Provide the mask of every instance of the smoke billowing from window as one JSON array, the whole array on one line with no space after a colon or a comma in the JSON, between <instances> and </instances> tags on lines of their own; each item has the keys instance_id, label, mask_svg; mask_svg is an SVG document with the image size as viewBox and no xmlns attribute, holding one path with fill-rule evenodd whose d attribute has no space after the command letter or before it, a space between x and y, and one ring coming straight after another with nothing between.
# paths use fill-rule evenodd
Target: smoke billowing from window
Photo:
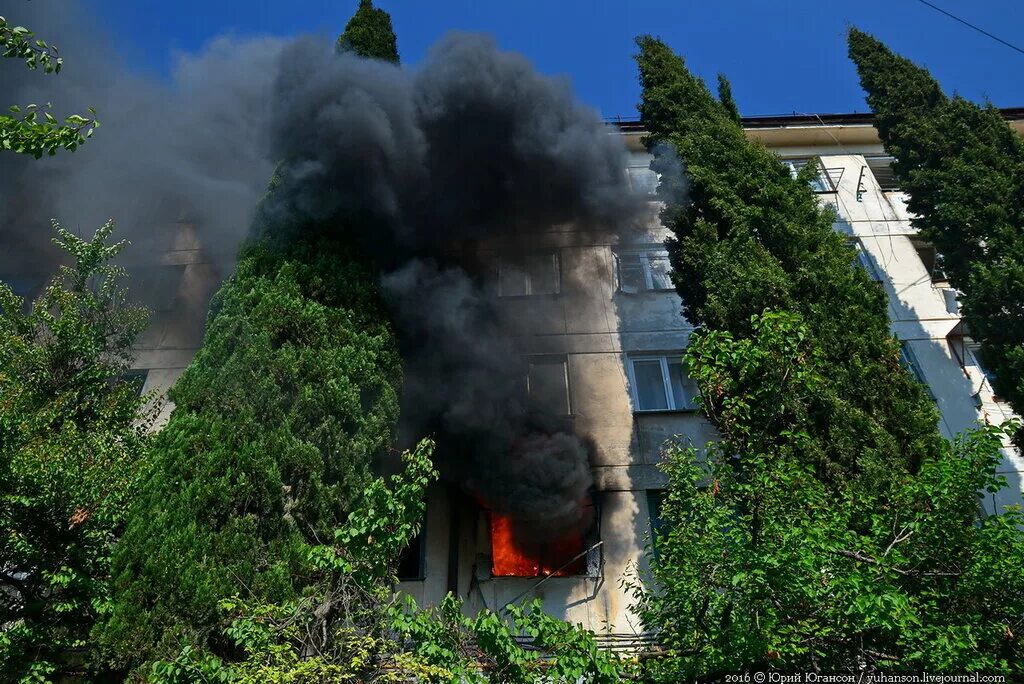
<instances>
[{"instance_id":1,"label":"smoke billowing from window","mask_svg":"<svg viewBox=\"0 0 1024 684\"><path fill-rule=\"evenodd\" d=\"M119 235L133 240L129 256L153 258L182 214L195 225L204 249L215 258L232 258L277 162L281 184L265 212L291 225L343 220L380 261L384 289L406 359L403 431L412 438L431 432L439 436L442 471L487 505L548 532L577 523L591 479L587 443L563 417L546 415L530 402L525 391L526 368L514 341L527 333L496 304L493 275L452 255L455 243L463 255L492 242L509 252L529 252L538 231L570 222L574 230L622 233L640 222L645 204L629 192L624 175L625 149L595 114L575 101L567 81L541 76L523 56L499 51L491 39L476 35L451 35L440 42L419 66L403 67L335 54L331 43L319 40L217 39L196 55L178 57L168 84L139 76L96 40L96 30L72 10L58 12L41 1L21 4L9 20L32 27L61 48L67 67L57 76L28 71L10 59L0 66L0 90L11 103L52 101L61 113L96 107L103 125L81 150L38 161L7 154L0 157L0 239L25 261L52 259L48 218L56 216L69 227L89 233L109 216L119 220ZM562 272L563 289L587 287L574 273Z\"/></svg>"},{"instance_id":2,"label":"smoke billowing from window","mask_svg":"<svg viewBox=\"0 0 1024 684\"><path fill-rule=\"evenodd\" d=\"M574 434L566 419L541 413L526 395L526 367L513 341L527 332L503 313L495 296L493 270L469 268L454 255L497 244L502 253L530 252L540 231L570 223L573 230L621 234L640 224L646 206L626 187L624 146L593 111L576 102L566 81L542 76L520 55L499 51L490 38L454 33L435 46L422 64L410 69L348 57L337 58L316 41L300 41L285 48L275 91L272 128L275 156L286 161L280 169L281 186L270 214L321 221L339 215L360 217L353 222L384 265L383 288L405 351L404 430L414 437L429 431L439 434L441 469L483 502L542 533L577 524L591 480L587 440ZM588 287L563 272L563 289Z\"/></svg>"}]
</instances>

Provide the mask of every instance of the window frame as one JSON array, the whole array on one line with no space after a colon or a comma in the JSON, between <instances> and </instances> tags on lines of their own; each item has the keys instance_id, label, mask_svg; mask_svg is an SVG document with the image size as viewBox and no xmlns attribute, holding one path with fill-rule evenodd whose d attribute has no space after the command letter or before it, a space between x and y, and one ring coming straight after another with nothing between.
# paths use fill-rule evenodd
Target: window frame
<instances>
[{"instance_id":1,"label":"window frame","mask_svg":"<svg viewBox=\"0 0 1024 684\"><path fill-rule=\"evenodd\" d=\"M792 177L796 179L799 173L810 161L817 160L817 177L824 189L820 189L812 183L809 186L815 194L832 194L837 193L837 182L833 180L827 168L825 168L821 157L815 156L816 157L802 158L798 157L783 159L781 160L788 168Z\"/></svg>"},{"instance_id":2,"label":"window frame","mask_svg":"<svg viewBox=\"0 0 1024 684\"><path fill-rule=\"evenodd\" d=\"M557 417L573 417L573 406L568 364L568 354L534 354L532 355L525 355L523 358L526 364L525 384L526 396L531 405L533 404L533 398L530 387L530 378L532 366L545 362L554 365L560 362L562 367L564 379L565 401L565 405L567 412L563 414L551 414Z\"/></svg>"},{"instance_id":3,"label":"window frame","mask_svg":"<svg viewBox=\"0 0 1024 684\"><path fill-rule=\"evenodd\" d=\"M420 530L418 534L410 541L409 545L403 548L399 555L398 562L396 568L396 577L399 582L417 582L426 580L426 561L428 518L428 510L425 508ZM417 564L417 576L403 576L399 574L401 566L402 556L402 552L407 551L412 544L413 539L418 539L419 543L419 550Z\"/></svg>"},{"instance_id":4,"label":"window frame","mask_svg":"<svg viewBox=\"0 0 1024 684\"><path fill-rule=\"evenodd\" d=\"M507 298L542 296L555 296L561 294L562 277L561 264L561 256L559 250L532 252L513 256L499 254L497 258L497 293L500 298ZM529 269L526 266L526 259L549 256L551 260L551 265L554 271L554 291L533 293L533 284ZM522 276L523 292L512 294L503 292L503 273L509 267Z\"/></svg>"},{"instance_id":5,"label":"window frame","mask_svg":"<svg viewBox=\"0 0 1024 684\"><path fill-rule=\"evenodd\" d=\"M920 362L910 344L910 340L899 340L901 362L906 370L912 374L918 383L922 385L931 399L937 403L937 399L927 379L921 366Z\"/></svg>"},{"instance_id":6,"label":"window frame","mask_svg":"<svg viewBox=\"0 0 1024 684\"><path fill-rule=\"evenodd\" d=\"M651 246L645 247L622 249L613 251L616 267L616 291L625 294L638 294L646 292L662 293L676 291L671 279L672 270L667 248ZM637 257L644 277L644 289L625 289L623 285L622 268L624 257ZM665 260L669 267L665 273L669 280L670 287L656 287L651 262L655 258Z\"/></svg>"},{"instance_id":7,"label":"window frame","mask_svg":"<svg viewBox=\"0 0 1024 684\"><path fill-rule=\"evenodd\" d=\"M852 237L849 242L856 252L857 260L859 267L863 269L874 282L883 282L883 277L873 262L870 254L865 247L862 240L857 237Z\"/></svg>"},{"instance_id":8,"label":"window frame","mask_svg":"<svg viewBox=\"0 0 1024 684\"><path fill-rule=\"evenodd\" d=\"M688 405L682 407L676 406L675 398L671 382L671 369L670 359L678 357L681 365L683 352L646 353L628 354L627 359L627 370L630 387L630 397L634 413L692 413L700 410L695 400L699 392L688 393ZM666 400L666 408L645 409L640 407L639 386L637 382L634 364L638 361L651 361L660 360L661 377ZM692 378L684 377L688 379L692 382ZM688 386L684 382L684 389Z\"/></svg>"},{"instance_id":9,"label":"window frame","mask_svg":"<svg viewBox=\"0 0 1024 684\"><path fill-rule=\"evenodd\" d=\"M652 169L650 165L654 161L654 156L648 153L638 153L634 152L629 154L624 171L627 183L631 191L637 195L645 197L649 201L656 201L658 198L658 188L660 187L661 175ZM639 190L634 183L633 175L630 171L635 169L650 172L654 177L654 186L652 191Z\"/></svg>"}]
</instances>

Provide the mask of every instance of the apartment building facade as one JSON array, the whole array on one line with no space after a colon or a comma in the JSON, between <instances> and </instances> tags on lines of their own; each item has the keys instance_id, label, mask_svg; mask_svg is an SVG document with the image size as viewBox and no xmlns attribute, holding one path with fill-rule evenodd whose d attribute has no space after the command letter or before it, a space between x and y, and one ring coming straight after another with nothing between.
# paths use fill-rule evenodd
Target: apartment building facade
<instances>
[{"instance_id":1,"label":"apartment building facade","mask_svg":"<svg viewBox=\"0 0 1024 684\"><path fill-rule=\"evenodd\" d=\"M667 232L657 219L656 176L649 168L640 124L618 122L610 132L623 136L631 156L625 171L634 190L651 197L647 227L628 241L568 226L538 227L529 255L518 255L515 268L505 268L508 246L497 241L478 246L494 267L498 309L519 321L516 345L527 361L527 391L541 393L547 408L592 442L593 489L586 504L591 510L586 529L576 530L569 539L510 550L508 532L500 518L453 485L439 484L429 491L425 529L402 559L400 588L423 605L435 604L450 590L465 599L468 610L496 609L512 601L539 598L551 614L588 626L611 643L631 644L643 634L630 609L631 599L620 581L644 569L646 543L657 522L664 475L656 468L667 439L702 448L716 433L696 408L694 384L686 377L679 360L694 329L681 314L681 302L672 287L664 244ZM907 365L931 391L941 412L940 430L947 438L981 423L1000 423L1012 417L1009 407L995 396L958 313L956 295L945 280L933 249L917 236L869 115L793 116L744 119L746 134L775 150L795 170L812 158L819 158L821 171L812 186L822 202L836 208L835 228L857 248L861 265L887 290L892 333L900 340ZM160 262L136 268L142 289L162 293L158 301L146 301L155 312L152 325L138 345L136 366L144 391L165 392L179 377L199 347L209 300L225 269L207 259L190 223L172 224ZM999 468L1008 486L983 500L987 512L1020 502L1024 486L1024 459L1008 445ZM30 295L35 276L15 273L9 279ZM1006 112L1012 126L1024 132L1024 112Z\"/></svg>"}]
</instances>

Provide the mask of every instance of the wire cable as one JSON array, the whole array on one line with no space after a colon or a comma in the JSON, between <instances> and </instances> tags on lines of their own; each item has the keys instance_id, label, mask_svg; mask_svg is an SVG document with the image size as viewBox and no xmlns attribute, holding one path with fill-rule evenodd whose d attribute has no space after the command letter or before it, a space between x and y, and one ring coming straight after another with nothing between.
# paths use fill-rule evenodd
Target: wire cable
<instances>
[{"instance_id":1,"label":"wire cable","mask_svg":"<svg viewBox=\"0 0 1024 684\"><path fill-rule=\"evenodd\" d=\"M977 26L937 6L926 0L918 0L923 4L980 33L1024 55L1024 49L1012 44Z\"/></svg>"}]
</instances>

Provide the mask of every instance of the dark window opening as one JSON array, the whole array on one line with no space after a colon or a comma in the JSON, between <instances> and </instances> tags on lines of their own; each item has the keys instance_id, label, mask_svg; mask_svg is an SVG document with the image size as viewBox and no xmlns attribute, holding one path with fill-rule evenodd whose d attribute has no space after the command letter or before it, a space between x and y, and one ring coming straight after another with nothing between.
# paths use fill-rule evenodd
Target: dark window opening
<instances>
[{"instance_id":1,"label":"dark window opening","mask_svg":"<svg viewBox=\"0 0 1024 684\"><path fill-rule=\"evenodd\" d=\"M500 256L498 264L498 281L499 295L504 297L555 294L560 293L560 266L557 253L550 253L533 254L516 257Z\"/></svg>"},{"instance_id":2,"label":"dark window opening","mask_svg":"<svg viewBox=\"0 0 1024 684\"><path fill-rule=\"evenodd\" d=\"M948 280L944 270L942 258L933 245L925 240L918 238L911 238L911 242L921 261L927 271L932 282L945 282Z\"/></svg>"},{"instance_id":3,"label":"dark window opening","mask_svg":"<svg viewBox=\"0 0 1024 684\"><path fill-rule=\"evenodd\" d=\"M875 156L865 158L866 163L880 188L884 192L891 192L900 190L900 185L895 175L893 167L894 158L890 156Z\"/></svg>"},{"instance_id":4,"label":"dark window opening","mask_svg":"<svg viewBox=\"0 0 1024 684\"><path fill-rule=\"evenodd\" d=\"M119 381L132 387L136 396L141 396L143 392L148 375L149 370L130 370L120 376Z\"/></svg>"},{"instance_id":5,"label":"dark window opening","mask_svg":"<svg viewBox=\"0 0 1024 684\"><path fill-rule=\"evenodd\" d=\"M651 529L651 547L655 557L658 558L659 554L658 544L663 540L666 533L665 523L662 517L662 513L665 496L665 490L647 490L647 503Z\"/></svg>"},{"instance_id":6,"label":"dark window opening","mask_svg":"<svg viewBox=\"0 0 1024 684\"><path fill-rule=\"evenodd\" d=\"M425 542L426 530L426 522L425 519L420 531L401 552L398 561L397 576L400 581L417 581L425 579L425 560L426 546Z\"/></svg>"},{"instance_id":7,"label":"dark window opening","mask_svg":"<svg viewBox=\"0 0 1024 684\"><path fill-rule=\"evenodd\" d=\"M550 416L569 416L571 412L567 367L567 357L562 355L527 357L528 369L526 383L527 394L532 409Z\"/></svg>"}]
</instances>

